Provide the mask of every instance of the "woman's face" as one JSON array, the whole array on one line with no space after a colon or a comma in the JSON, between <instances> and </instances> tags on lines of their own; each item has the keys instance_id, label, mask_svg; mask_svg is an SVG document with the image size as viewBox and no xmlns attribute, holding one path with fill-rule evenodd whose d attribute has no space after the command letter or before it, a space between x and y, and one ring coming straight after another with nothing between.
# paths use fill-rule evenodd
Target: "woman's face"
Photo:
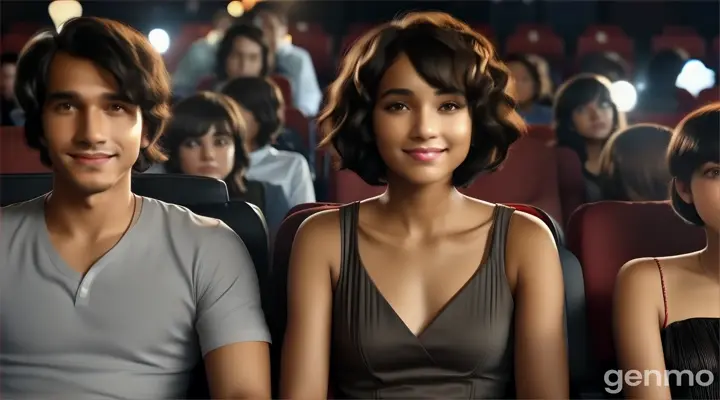
<instances>
[{"instance_id":1,"label":"woman's face","mask_svg":"<svg viewBox=\"0 0 720 400\"><path fill-rule=\"evenodd\" d=\"M260 77L262 72L263 64L262 48L260 44L244 36L240 36L234 39L232 48L226 60L226 72L228 80L243 77Z\"/></svg>"},{"instance_id":2,"label":"woman's face","mask_svg":"<svg viewBox=\"0 0 720 400\"><path fill-rule=\"evenodd\" d=\"M697 212L707 227L708 227L720 233L720 164L709 162L698 168L691 178L689 189L680 184L678 188L678 192L685 202L693 204Z\"/></svg>"},{"instance_id":3,"label":"woman's face","mask_svg":"<svg viewBox=\"0 0 720 400\"><path fill-rule=\"evenodd\" d=\"M613 111L613 107L611 103L607 101L602 101L596 100L580 106L575 109L572 116L573 125L578 134L587 140L592 141L603 141L607 139L612 132L614 124Z\"/></svg>"},{"instance_id":4,"label":"woman's face","mask_svg":"<svg viewBox=\"0 0 720 400\"><path fill-rule=\"evenodd\" d=\"M388 69L382 78L378 88L378 95L373 113L373 127L376 143L380 154L388 169L388 180L397 179L408 181L415 185L423 185L437 182L449 182L455 169L465 160L470 148L472 133L472 122L466 99L463 93L449 92L432 87L419 75L406 55L402 54Z\"/></svg>"},{"instance_id":5,"label":"woman's face","mask_svg":"<svg viewBox=\"0 0 720 400\"><path fill-rule=\"evenodd\" d=\"M519 62L510 62L508 65L512 76L515 82L515 91L518 104L525 104L531 102L537 91L536 84L526 66Z\"/></svg>"},{"instance_id":6,"label":"woman's face","mask_svg":"<svg viewBox=\"0 0 720 400\"><path fill-rule=\"evenodd\" d=\"M198 138L188 138L180 146L179 152L180 168L184 174L202 176L223 180L229 175L233 168L235 160L235 146L233 138L229 135L216 133L215 127L212 127L206 134Z\"/></svg>"}]
</instances>

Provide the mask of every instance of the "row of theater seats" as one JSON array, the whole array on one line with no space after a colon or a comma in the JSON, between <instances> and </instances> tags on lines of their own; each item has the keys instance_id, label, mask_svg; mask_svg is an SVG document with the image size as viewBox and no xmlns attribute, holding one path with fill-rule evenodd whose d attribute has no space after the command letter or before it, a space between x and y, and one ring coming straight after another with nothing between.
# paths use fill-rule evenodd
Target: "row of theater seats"
<instances>
[{"instance_id":1,"label":"row of theater seats","mask_svg":"<svg viewBox=\"0 0 720 400\"><path fill-rule=\"evenodd\" d=\"M582 206L573 213L566 230L548 213L537 207L520 204L507 204L520 211L535 215L547 224L554 236L560 253L565 283L566 319L573 398L587 392L596 399L602 395L602 370L615 369L611 327L612 294L617 273L623 264L634 258L667 256L697 250L704 246L704 230L684 223L674 214L669 204L659 202L637 203L615 202L600 202ZM297 229L304 220L318 211L339 207L340 203L314 203L300 205L291 210L277 233L274 246L270 247L264 218L257 208L243 202L229 201L225 184L217 180L179 175L135 175L133 179L133 190L139 194L186 206L196 213L220 219L229 225L245 242L253 259L260 283L264 310L273 335L272 360L275 382L277 377L281 345L286 323L286 292L289 255ZM0 201L3 205L32 198L47 192L51 186L51 174L28 175L0 175ZM191 391L201 398L206 389L200 365Z\"/></svg>"},{"instance_id":2,"label":"row of theater seats","mask_svg":"<svg viewBox=\"0 0 720 400\"><path fill-rule=\"evenodd\" d=\"M470 196L493 202L530 204L544 209L558 221L566 222L571 212L585 201L585 191L580 162L575 153L568 149L549 146L546 138L525 137L513 145L508 158L500 169L494 173L483 175L462 191ZM22 128L14 127L0 129L0 173L35 173L49 171L40 162L38 153L28 147L25 142ZM317 196L323 200L344 203L367 198L380 193L385 189L368 185L353 173L328 169L326 177L319 178L328 183L329 191L326 196Z\"/></svg>"}]
</instances>

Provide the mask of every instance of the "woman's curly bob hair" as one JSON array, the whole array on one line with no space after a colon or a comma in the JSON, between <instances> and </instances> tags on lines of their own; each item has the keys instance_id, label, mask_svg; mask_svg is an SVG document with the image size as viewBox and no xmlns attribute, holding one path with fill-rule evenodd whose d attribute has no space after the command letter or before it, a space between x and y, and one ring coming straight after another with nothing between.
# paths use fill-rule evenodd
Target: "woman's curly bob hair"
<instances>
[{"instance_id":1,"label":"woman's curly bob hair","mask_svg":"<svg viewBox=\"0 0 720 400\"><path fill-rule=\"evenodd\" d=\"M374 138L372 118L380 81L387 70L402 53L406 55L420 76L430 85L436 88L464 93L469 105L472 122L472 137L469 153L452 174L453 186L467 186L482 172L495 170L506 158L510 147L526 130L524 122L515 111L516 101L511 95L509 70L498 58L493 45L484 37L448 14L437 12L418 12L379 26L366 34L355 43L344 58L338 78L330 85L326 106L318 119L319 129L324 138L319 146L332 146L341 159L340 167L355 172L369 185L386 185L387 166L380 156Z\"/></svg>"},{"instance_id":2,"label":"woman's curly bob hair","mask_svg":"<svg viewBox=\"0 0 720 400\"><path fill-rule=\"evenodd\" d=\"M677 126L673 133L667 153L668 164L673 181L678 181L685 184L689 189L693 174L706 163L720 163L720 136L718 132L720 128L720 102L716 102L698 109L687 115ZM672 206L677 215L687 222L697 226L705 226L704 222L693 204L685 202L678 193L675 185L671 185L670 194Z\"/></svg>"}]
</instances>

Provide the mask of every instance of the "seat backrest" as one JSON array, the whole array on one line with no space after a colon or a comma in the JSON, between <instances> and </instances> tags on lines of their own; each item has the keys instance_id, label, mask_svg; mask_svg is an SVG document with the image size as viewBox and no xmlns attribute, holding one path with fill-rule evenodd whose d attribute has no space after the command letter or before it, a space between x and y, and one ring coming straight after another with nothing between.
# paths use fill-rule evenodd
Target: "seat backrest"
<instances>
[{"instance_id":1,"label":"seat backrest","mask_svg":"<svg viewBox=\"0 0 720 400\"><path fill-rule=\"evenodd\" d=\"M132 178L132 186L133 192L141 196L153 198L166 202L186 206L190 206L194 204L217 203L226 203L229 199L226 184L222 181L210 178L179 174L135 174ZM0 174L0 206L26 201L42 195L52 190L52 174L44 173L42 174Z\"/></svg>"},{"instance_id":2,"label":"seat backrest","mask_svg":"<svg viewBox=\"0 0 720 400\"><path fill-rule=\"evenodd\" d=\"M558 174L559 193L560 197L563 218L562 223L565 228L573 211L586 202L586 194L585 179L583 175L583 168L577 153L566 147L557 147L556 151Z\"/></svg>"},{"instance_id":3,"label":"seat backrest","mask_svg":"<svg viewBox=\"0 0 720 400\"><path fill-rule=\"evenodd\" d=\"M28 146L25 140L23 127L9 127L5 126L0 129L0 173L4 174L15 173L35 173L48 172L51 170L40 162L40 155L38 151L33 149Z\"/></svg>"},{"instance_id":4,"label":"seat backrest","mask_svg":"<svg viewBox=\"0 0 720 400\"><path fill-rule=\"evenodd\" d=\"M532 137L550 144L556 141L556 134L554 129L549 125L538 124L528 125L528 137Z\"/></svg>"},{"instance_id":5,"label":"seat backrest","mask_svg":"<svg viewBox=\"0 0 720 400\"><path fill-rule=\"evenodd\" d=\"M543 141L529 137L524 137L513 144L507 158L498 171L480 176L467 188L460 191L472 197L495 203L519 203L536 206L540 208L559 221L563 220L562 209L560 200L556 154L555 149L546 145Z\"/></svg>"},{"instance_id":6,"label":"seat backrest","mask_svg":"<svg viewBox=\"0 0 720 400\"><path fill-rule=\"evenodd\" d=\"M622 266L632 259L647 257L662 257L690 252L701 249L705 244L705 234L703 229L687 224L675 215L668 202L640 202L636 203L608 201L586 204L580 207L571 217L568 228L568 248L576 255L582 266L587 306L588 328L592 349L600 368L610 368L614 362L614 354L612 334L612 301L616 276Z\"/></svg>"},{"instance_id":7,"label":"seat backrest","mask_svg":"<svg viewBox=\"0 0 720 400\"><path fill-rule=\"evenodd\" d=\"M315 202L311 203L305 203L299 204L295 206L290 209L285 217L286 218L299 211L313 208L317 208L327 206L336 206L336 207L340 205L340 203L324 202Z\"/></svg>"},{"instance_id":8,"label":"seat backrest","mask_svg":"<svg viewBox=\"0 0 720 400\"><path fill-rule=\"evenodd\" d=\"M269 272L269 242L267 226L264 218L259 208L252 204L242 201L230 201L225 203L195 204L187 207L197 214L221 220L237 233L247 247L255 266L261 289L267 288Z\"/></svg>"},{"instance_id":9,"label":"seat backrest","mask_svg":"<svg viewBox=\"0 0 720 400\"><path fill-rule=\"evenodd\" d=\"M386 188L385 186L372 186L363 181L356 173L348 170L341 170L331 169L329 172L329 199L334 202L343 204L366 199L372 197L382 194Z\"/></svg>"},{"instance_id":10,"label":"seat backrest","mask_svg":"<svg viewBox=\"0 0 720 400\"><path fill-rule=\"evenodd\" d=\"M275 74L271 76L272 81L277 85L280 90L284 100L285 104L292 104L293 100L292 93L292 88L289 80L284 76L279 74Z\"/></svg>"}]
</instances>

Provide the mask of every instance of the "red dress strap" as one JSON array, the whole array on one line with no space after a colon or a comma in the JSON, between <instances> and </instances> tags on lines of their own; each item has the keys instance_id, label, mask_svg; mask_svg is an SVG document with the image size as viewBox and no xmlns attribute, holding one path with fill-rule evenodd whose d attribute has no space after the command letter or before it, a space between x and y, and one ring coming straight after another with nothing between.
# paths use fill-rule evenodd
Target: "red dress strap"
<instances>
[{"instance_id":1,"label":"red dress strap","mask_svg":"<svg viewBox=\"0 0 720 400\"><path fill-rule=\"evenodd\" d=\"M663 269L658 259L657 258L653 258L658 268L660 274L662 293L663 297L664 313L664 320L662 328L664 329L667 325L669 317L668 309L667 296L667 291L664 279Z\"/></svg>"}]
</instances>

